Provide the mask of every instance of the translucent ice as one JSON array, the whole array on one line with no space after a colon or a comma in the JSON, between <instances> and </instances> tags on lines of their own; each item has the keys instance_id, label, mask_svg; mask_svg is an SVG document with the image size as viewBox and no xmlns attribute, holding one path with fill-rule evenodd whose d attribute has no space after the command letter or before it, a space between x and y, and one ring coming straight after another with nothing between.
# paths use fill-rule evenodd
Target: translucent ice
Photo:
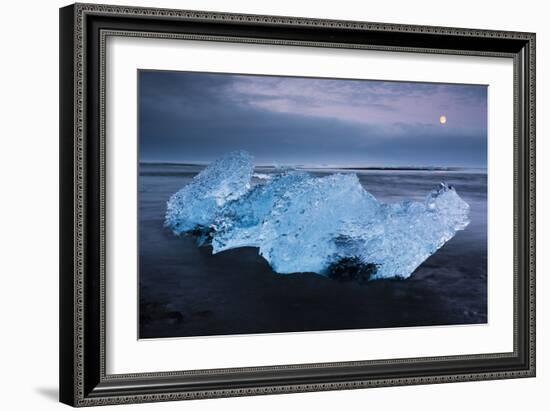
<instances>
[{"instance_id":1,"label":"translucent ice","mask_svg":"<svg viewBox=\"0 0 550 411\"><path fill-rule=\"evenodd\" d=\"M177 235L183 232L208 234L206 242L212 245L214 253L237 247L257 247L260 253L277 273L312 272L331 277L370 279L397 277L406 278L428 257L468 224L469 205L461 199L453 188L443 183L421 202L406 201L392 204L381 203L363 188L355 174L335 174L323 177L316 177L304 172L286 169L270 175L254 175L260 182L252 185L253 167L251 156L244 152L234 152L216 161L196 176L190 184L172 196L167 205L166 223Z\"/></svg>"},{"instance_id":2,"label":"translucent ice","mask_svg":"<svg viewBox=\"0 0 550 411\"><path fill-rule=\"evenodd\" d=\"M325 177L308 179L292 186L276 201L269 215L264 221L258 246L260 253L278 273L311 272L326 274L330 263L337 260L343 255L336 240L340 237L346 226L355 226L363 221L376 219L380 204L371 194L365 191L354 174L335 174Z\"/></svg>"},{"instance_id":3,"label":"translucent ice","mask_svg":"<svg viewBox=\"0 0 550 411\"><path fill-rule=\"evenodd\" d=\"M178 235L184 232L195 232L209 229L219 211L227 202L237 199L248 191L250 187L250 180L254 169L252 156L245 151L236 151L225 155L215 161L193 178L192 182L171 196L167 204L167 209L165 219L166 226L170 227L174 233Z\"/></svg>"},{"instance_id":4,"label":"translucent ice","mask_svg":"<svg viewBox=\"0 0 550 411\"><path fill-rule=\"evenodd\" d=\"M406 201L393 204L381 204L376 217L372 219L364 219L354 224L345 224L338 240L340 255L348 261L353 258L364 266L368 265L375 268L371 273L370 279L395 277L408 278L422 262L436 251L455 235L456 231L464 229L469 223L469 205L459 197L454 188L442 183L439 187L427 195L423 202Z\"/></svg>"},{"instance_id":5,"label":"translucent ice","mask_svg":"<svg viewBox=\"0 0 550 411\"><path fill-rule=\"evenodd\" d=\"M263 232L265 224L270 219L275 206L293 186L311 178L307 173L294 171L286 171L264 180L265 183L257 185L237 200L231 202L221 209L213 225L214 234L212 244L214 253L233 248L247 246L259 247L264 236Z\"/></svg>"}]
</instances>

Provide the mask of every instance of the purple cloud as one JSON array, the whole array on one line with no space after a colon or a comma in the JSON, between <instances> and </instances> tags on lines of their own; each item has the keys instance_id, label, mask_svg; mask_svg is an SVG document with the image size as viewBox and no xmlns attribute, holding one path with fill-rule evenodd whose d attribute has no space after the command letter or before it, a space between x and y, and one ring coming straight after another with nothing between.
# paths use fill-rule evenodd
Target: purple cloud
<instances>
[{"instance_id":1,"label":"purple cloud","mask_svg":"<svg viewBox=\"0 0 550 411\"><path fill-rule=\"evenodd\" d=\"M227 87L235 102L271 112L337 119L341 121L365 124L375 124L388 126L411 123L427 125L439 125L439 117L444 114L448 120L446 129L475 130L486 129L486 88L478 85L468 85L352 80L341 80L253 76L234 76L234 80ZM445 134L445 129L438 130Z\"/></svg>"}]
</instances>

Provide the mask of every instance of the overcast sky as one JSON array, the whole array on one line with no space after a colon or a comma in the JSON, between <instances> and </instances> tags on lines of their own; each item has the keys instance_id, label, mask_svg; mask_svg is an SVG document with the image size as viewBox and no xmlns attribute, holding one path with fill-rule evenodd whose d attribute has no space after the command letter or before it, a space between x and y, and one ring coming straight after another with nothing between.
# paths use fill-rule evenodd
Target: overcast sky
<instances>
[{"instance_id":1,"label":"overcast sky","mask_svg":"<svg viewBox=\"0 0 550 411\"><path fill-rule=\"evenodd\" d=\"M141 161L208 162L229 151L243 149L254 155L256 164L399 166L451 166L486 167L487 147L487 87L480 85L456 85L446 84L305 78L157 71L139 71L139 119L140 157ZM447 123L440 124L441 115L447 116Z\"/></svg>"}]
</instances>

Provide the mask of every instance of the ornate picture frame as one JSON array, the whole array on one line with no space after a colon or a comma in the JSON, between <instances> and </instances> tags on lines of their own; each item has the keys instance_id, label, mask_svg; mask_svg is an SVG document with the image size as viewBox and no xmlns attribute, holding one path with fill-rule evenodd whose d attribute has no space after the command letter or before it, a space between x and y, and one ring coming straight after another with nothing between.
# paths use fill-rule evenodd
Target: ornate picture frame
<instances>
[{"instance_id":1,"label":"ornate picture frame","mask_svg":"<svg viewBox=\"0 0 550 411\"><path fill-rule=\"evenodd\" d=\"M85 406L328 390L530 377L535 377L535 33L530 33L299 18L83 4L74 4L60 10L60 285L60 401L73 406ZM107 373L106 316L106 252L105 235L108 228L105 205L106 195L106 118L105 93L108 86L106 67L106 40L112 36L165 39L173 39L363 50L504 58L513 61L514 218L513 317L513 350L509 352L367 360L358 357L355 361L208 369L115 374Z\"/></svg>"}]
</instances>

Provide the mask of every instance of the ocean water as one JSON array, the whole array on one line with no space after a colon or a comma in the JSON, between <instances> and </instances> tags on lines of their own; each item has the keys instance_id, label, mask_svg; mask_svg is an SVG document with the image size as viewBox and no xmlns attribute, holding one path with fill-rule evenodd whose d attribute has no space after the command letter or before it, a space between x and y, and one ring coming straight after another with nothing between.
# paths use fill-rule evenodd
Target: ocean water
<instances>
[{"instance_id":1,"label":"ocean water","mask_svg":"<svg viewBox=\"0 0 550 411\"><path fill-rule=\"evenodd\" d=\"M487 176L485 170L430 171L422 170L308 170L318 176L337 172L355 172L366 189L383 202L398 202L406 199L421 200L442 181L454 186L459 194L470 206L470 224L427 260L406 280L378 280L365 283L340 282L310 273L283 275L276 274L254 248L233 249L212 256L210 247L197 247L194 239L186 236L176 237L163 225L166 202L171 195L189 182L203 167L192 165L163 164L140 164L139 180L139 268L140 338L151 338L330 330L439 325L478 324L487 323ZM269 168L258 168L257 173L271 173Z\"/></svg>"}]
</instances>

